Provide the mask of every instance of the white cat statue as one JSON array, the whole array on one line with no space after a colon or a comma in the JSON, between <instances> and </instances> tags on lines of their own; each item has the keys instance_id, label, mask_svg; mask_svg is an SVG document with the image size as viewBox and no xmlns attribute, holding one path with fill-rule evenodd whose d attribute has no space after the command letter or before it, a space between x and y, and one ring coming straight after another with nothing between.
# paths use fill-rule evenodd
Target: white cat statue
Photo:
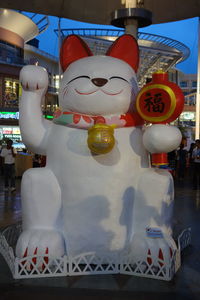
<instances>
[{"instance_id":1,"label":"white cat statue","mask_svg":"<svg viewBox=\"0 0 200 300\"><path fill-rule=\"evenodd\" d=\"M50 121L43 118L41 104L48 87L48 72L40 66L26 66L21 70L20 79L23 91L20 103L20 125L23 141L29 149L36 153L46 155L47 159L45 168L35 168L27 170L23 175L21 187L23 230L18 240L16 250L17 257L30 256L34 254L43 255L47 253L53 257L60 257L64 255L73 256L83 253L90 252L110 254L117 254L129 249L134 261L144 258L150 253L155 257L162 256L163 260L170 260L171 249L177 249L172 237L173 187L173 179L168 171L150 167L149 152L154 153L168 152L178 147L181 140L181 132L173 126L159 124L143 129L143 122L135 111L135 100L138 90L136 75L139 58L137 41L130 35L121 36L113 43L106 55L93 56L86 43L77 36L71 35L64 40L60 54L60 60L63 72L59 95L60 110L56 112L54 120ZM108 125L114 128L115 145L109 152L100 154L93 153L88 146L88 130L98 123Z\"/></svg>"}]
</instances>

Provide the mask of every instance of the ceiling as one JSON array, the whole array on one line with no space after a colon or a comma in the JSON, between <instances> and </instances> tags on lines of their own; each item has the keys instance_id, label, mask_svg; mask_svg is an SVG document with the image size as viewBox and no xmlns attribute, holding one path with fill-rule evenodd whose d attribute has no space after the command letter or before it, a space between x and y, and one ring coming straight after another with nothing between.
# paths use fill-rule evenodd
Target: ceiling
<instances>
[{"instance_id":1,"label":"ceiling","mask_svg":"<svg viewBox=\"0 0 200 300\"><path fill-rule=\"evenodd\" d=\"M103 24L111 24L111 18L110 16L113 11L120 8L124 8L124 5L121 4L121 0L101 0L97 1L91 0L48 0L44 1L38 0L27 1L15 0L1 0L1 7L4 8L15 9L49 15L72 19L85 22ZM175 21L195 17L200 16L200 1L198 0L144 0L144 8L150 10L153 14L153 24Z\"/></svg>"}]
</instances>

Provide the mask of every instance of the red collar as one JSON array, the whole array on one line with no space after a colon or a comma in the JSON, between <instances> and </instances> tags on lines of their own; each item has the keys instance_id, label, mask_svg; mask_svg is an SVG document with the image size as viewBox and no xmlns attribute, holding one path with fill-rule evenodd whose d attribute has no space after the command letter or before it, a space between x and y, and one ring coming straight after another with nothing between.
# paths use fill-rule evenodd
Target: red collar
<instances>
[{"instance_id":1,"label":"red collar","mask_svg":"<svg viewBox=\"0 0 200 300\"><path fill-rule=\"evenodd\" d=\"M66 111L62 112L59 108L54 114L54 118L53 122L57 124L73 127L82 128L84 129L89 128L95 124L100 123L111 125L115 128L127 127L131 127L142 126L144 123L144 121L136 112L119 115L103 116L99 116L87 115L74 112L68 112Z\"/></svg>"}]
</instances>

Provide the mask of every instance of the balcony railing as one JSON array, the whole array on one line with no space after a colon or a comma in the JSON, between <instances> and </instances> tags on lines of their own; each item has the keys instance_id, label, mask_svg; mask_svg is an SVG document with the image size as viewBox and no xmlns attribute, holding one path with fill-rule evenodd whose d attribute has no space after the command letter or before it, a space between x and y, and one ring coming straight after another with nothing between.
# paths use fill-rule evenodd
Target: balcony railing
<instances>
[{"instance_id":1,"label":"balcony railing","mask_svg":"<svg viewBox=\"0 0 200 300\"><path fill-rule=\"evenodd\" d=\"M139 69L137 75L138 82L140 88L145 84L147 79L151 77L156 70L161 69L166 72L171 68L177 64L185 60L189 56L190 52L189 48L180 42L169 38L153 34L138 32L138 42L140 50L140 64ZM69 35L74 34L82 36L85 40L95 55L101 54L105 54L111 43L116 38L124 34L125 33L124 29L114 29L82 28L76 29L61 29L60 33L62 38ZM59 32L57 28L54 32L58 35Z\"/></svg>"},{"instance_id":2,"label":"balcony railing","mask_svg":"<svg viewBox=\"0 0 200 300\"><path fill-rule=\"evenodd\" d=\"M24 66L24 65L28 64L28 61L24 60L23 58L11 57L4 57L0 55L0 63L12 65Z\"/></svg>"},{"instance_id":3,"label":"balcony railing","mask_svg":"<svg viewBox=\"0 0 200 300\"><path fill-rule=\"evenodd\" d=\"M171 48L171 51L177 51L181 53L182 57L182 61L186 59L189 56L190 52L189 48L182 43L173 39L153 34L138 32L138 41L139 45L141 40L149 41L157 44L157 45L169 47ZM102 39L105 38L119 37L125 33L125 29L108 29L88 28L78 28L73 29L61 29L61 34L62 38L71 34L74 34L79 35L85 37L98 37ZM55 28L54 32L58 35L59 30Z\"/></svg>"},{"instance_id":4,"label":"balcony railing","mask_svg":"<svg viewBox=\"0 0 200 300\"><path fill-rule=\"evenodd\" d=\"M33 46L29 44L25 44L25 45L24 49L35 53L39 55L43 56L49 59L50 60L55 61L53 62L58 63L58 58L55 56L48 53Z\"/></svg>"},{"instance_id":5,"label":"balcony railing","mask_svg":"<svg viewBox=\"0 0 200 300\"><path fill-rule=\"evenodd\" d=\"M22 14L30 19L37 25L39 32L39 34L45 31L47 28L49 24L49 21L48 16L42 16L38 14L34 13L27 12L19 10L16 10L17 12Z\"/></svg>"}]
</instances>

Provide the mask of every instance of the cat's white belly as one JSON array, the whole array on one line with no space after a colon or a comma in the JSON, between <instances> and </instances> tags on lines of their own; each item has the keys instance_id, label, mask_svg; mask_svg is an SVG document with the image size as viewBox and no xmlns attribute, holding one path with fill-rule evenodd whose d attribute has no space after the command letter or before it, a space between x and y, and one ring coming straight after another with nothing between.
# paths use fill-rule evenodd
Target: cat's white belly
<instances>
[{"instance_id":1,"label":"cat's white belly","mask_svg":"<svg viewBox=\"0 0 200 300\"><path fill-rule=\"evenodd\" d=\"M115 251L123 248L131 235L132 229L132 220L134 200L134 196L140 174L148 164L148 158L144 159L145 155L141 145L141 133L140 129L132 128L122 128L115 131L116 144L114 149L109 153L105 155L91 155L87 145L87 130L67 128L67 127L55 125L52 129L50 136L54 137L48 149L48 160L47 165L54 173L58 181L61 188L62 202L63 231L67 245L67 250L71 255L89 251Z\"/></svg>"}]
</instances>

